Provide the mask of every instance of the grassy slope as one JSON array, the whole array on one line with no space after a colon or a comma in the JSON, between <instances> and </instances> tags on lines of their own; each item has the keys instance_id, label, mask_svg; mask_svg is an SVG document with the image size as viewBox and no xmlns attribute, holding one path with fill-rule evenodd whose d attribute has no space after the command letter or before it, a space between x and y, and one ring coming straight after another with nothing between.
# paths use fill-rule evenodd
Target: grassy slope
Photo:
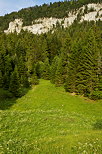
<instances>
[{"instance_id":1,"label":"grassy slope","mask_svg":"<svg viewBox=\"0 0 102 154\"><path fill-rule=\"evenodd\" d=\"M97 119L101 119L102 117L101 112L102 114L102 102L101 100L97 102L93 101L87 100L78 96L72 96L64 91L63 87L58 88L53 85L48 81L41 80L39 85L34 87L30 90L28 92L25 96L16 100L15 103L11 103L12 105L9 109L0 111L1 119L0 118L1 130L1 134L0 143L1 141L0 151L3 153L20 153L43 154L47 153L50 154L59 153L63 154L70 153L85 153L85 150L89 154L94 153L101 154L102 144L101 138L102 134L102 130L93 130L93 126ZM5 102L8 103L9 101Z\"/></svg>"}]
</instances>

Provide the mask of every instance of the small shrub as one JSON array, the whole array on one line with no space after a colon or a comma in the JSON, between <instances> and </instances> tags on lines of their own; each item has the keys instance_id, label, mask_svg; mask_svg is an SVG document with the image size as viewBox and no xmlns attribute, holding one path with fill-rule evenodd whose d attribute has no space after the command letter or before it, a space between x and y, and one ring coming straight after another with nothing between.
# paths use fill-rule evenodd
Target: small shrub
<instances>
[{"instance_id":1,"label":"small shrub","mask_svg":"<svg viewBox=\"0 0 102 154\"><path fill-rule=\"evenodd\" d=\"M88 7L89 6L85 5L84 14L87 14L88 12Z\"/></svg>"},{"instance_id":2,"label":"small shrub","mask_svg":"<svg viewBox=\"0 0 102 154\"><path fill-rule=\"evenodd\" d=\"M25 88L23 87L19 89L19 95L18 96L19 98L23 96L28 92L29 88Z\"/></svg>"},{"instance_id":3,"label":"small shrub","mask_svg":"<svg viewBox=\"0 0 102 154\"><path fill-rule=\"evenodd\" d=\"M88 12L92 12L96 11L92 6L88 11Z\"/></svg>"},{"instance_id":4,"label":"small shrub","mask_svg":"<svg viewBox=\"0 0 102 154\"><path fill-rule=\"evenodd\" d=\"M99 120L98 119L94 125L94 128L97 129L102 129L102 119Z\"/></svg>"},{"instance_id":5,"label":"small shrub","mask_svg":"<svg viewBox=\"0 0 102 154\"><path fill-rule=\"evenodd\" d=\"M99 12L96 13L98 14L94 17L98 18L99 16Z\"/></svg>"},{"instance_id":6,"label":"small shrub","mask_svg":"<svg viewBox=\"0 0 102 154\"><path fill-rule=\"evenodd\" d=\"M36 75L37 74L33 74L31 80L31 84L33 85L35 85L39 84L39 81Z\"/></svg>"},{"instance_id":7,"label":"small shrub","mask_svg":"<svg viewBox=\"0 0 102 154\"><path fill-rule=\"evenodd\" d=\"M95 100L102 99L102 91L94 91L90 96L91 99Z\"/></svg>"},{"instance_id":8,"label":"small shrub","mask_svg":"<svg viewBox=\"0 0 102 154\"><path fill-rule=\"evenodd\" d=\"M12 98L13 97L12 93L7 90L1 89L0 90L0 99L4 100L2 99Z\"/></svg>"}]
</instances>

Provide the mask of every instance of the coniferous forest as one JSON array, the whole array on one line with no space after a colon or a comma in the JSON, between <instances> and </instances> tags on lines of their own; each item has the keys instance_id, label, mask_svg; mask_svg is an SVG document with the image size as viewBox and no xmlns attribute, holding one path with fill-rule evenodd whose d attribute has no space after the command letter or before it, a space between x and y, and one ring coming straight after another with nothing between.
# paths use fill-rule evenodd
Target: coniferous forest
<instances>
[{"instance_id":1,"label":"coniferous forest","mask_svg":"<svg viewBox=\"0 0 102 154\"><path fill-rule=\"evenodd\" d=\"M1 32L0 35L0 88L7 90L11 94L16 97L22 96L22 89L30 87L33 85L39 84L39 78L50 80L56 86L63 86L67 92L74 93L88 97L92 99L102 99L102 21L94 22L95 21L89 22L84 22L79 24L75 22L69 28L63 29L59 25L53 34L51 31L45 34L37 35L23 31L19 34L13 33L7 35Z\"/></svg>"},{"instance_id":2,"label":"coniferous forest","mask_svg":"<svg viewBox=\"0 0 102 154\"><path fill-rule=\"evenodd\" d=\"M36 6L20 10L20 11L11 13L4 16L0 17L0 154L102 154L102 14L100 13L102 10L100 3L102 3L102 0L68 0L63 2L57 2L48 4L44 4L41 6ZM10 22L16 19L22 19L23 25L29 25L34 24L35 19L52 17L62 19L67 18L69 13L69 18L71 17L69 11L76 14L76 17L73 23L65 29L63 23L56 22L56 26L54 26L47 33L37 34L30 33L30 32L21 30L20 33L16 33L16 26L14 33L3 33L8 27ZM95 21L86 21L80 22L83 16L91 14L92 16L96 8ZM97 3L96 5L92 4L93 8L88 6L87 3ZM83 12L80 8L85 5ZM96 10L98 5L98 11Z\"/></svg>"}]
</instances>

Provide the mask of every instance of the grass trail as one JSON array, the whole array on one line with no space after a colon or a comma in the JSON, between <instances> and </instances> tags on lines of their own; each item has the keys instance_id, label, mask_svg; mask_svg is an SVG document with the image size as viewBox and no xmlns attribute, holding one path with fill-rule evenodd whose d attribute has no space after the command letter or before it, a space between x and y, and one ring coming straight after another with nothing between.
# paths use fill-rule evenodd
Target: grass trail
<instances>
[{"instance_id":1,"label":"grass trail","mask_svg":"<svg viewBox=\"0 0 102 154\"><path fill-rule=\"evenodd\" d=\"M4 153L16 154L14 153L20 154L24 153L24 154L28 153L35 154L52 154L83 153L93 154L94 153L98 154L102 154L102 139L101 141L102 131L100 130L95 130L93 126L96 123L97 119L102 119L102 100L98 101L92 101L85 98L81 98L80 96L74 96L64 91L63 87L56 87L48 81L41 80L39 85L35 86L30 90L29 90L27 94L21 98L17 99L15 103L7 110L0 110L1 137L0 140L1 145L0 148L0 152L6 154ZM11 102L6 100L6 104L7 103Z\"/></svg>"}]
</instances>

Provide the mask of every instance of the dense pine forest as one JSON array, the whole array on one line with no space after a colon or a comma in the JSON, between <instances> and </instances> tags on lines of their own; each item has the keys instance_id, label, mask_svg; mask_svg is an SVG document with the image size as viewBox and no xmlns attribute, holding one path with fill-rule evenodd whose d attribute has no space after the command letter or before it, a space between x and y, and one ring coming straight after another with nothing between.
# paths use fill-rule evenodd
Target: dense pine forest
<instances>
[{"instance_id":1,"label":"dense pine forest","mask_svg":"<svg viewBox=\"0 0 102 154\"><path fill-rule=\"evenodd\" d=\"M45 34L37 35L23 31L19 34L13 33L7 35L1 32L0 35L0 87L9 92L8 97L19 97L23 95L23 89L30 87L33 85L39 84L39 78L50 80L56 86L64 86L65 90L68 92L74 93L86 96L92 99L102 99L102 21L94 22L95 21L89 22L85 22L79 24L75 22L73 25L68 28L64 29L58 26L54 33L50 32Z\"/></svg>"},{"instance_id":2,"label":"dense pine forest","mask_svg":"<svg viewBox=\"0 0 102 154\"><path fill-rule=\"evenodd\" d=\"M80 7L86 4L91 3L101 3L101 0L77 0L79 1L74 0L72 1L58 2L47 4L42 5L20 10L19 12L14 12L10 14L0 18L0 71L0 87L10 93L6 96L14 97L12 96L19 97L23 95L23 89L31 87L33 85L39 84L39 78L50 80L56 86L61 86L63 85L66 91L69 92L86 96L92 99L102 99L102 21L93 22L95 21L88 22L86 20L82 23L78 23L77 19L70 27L65 29L59 25L57 25L56 30L48 32L49 33L39 35L35 35L29 32L22 30L21 34L13 33L7 35L2 32L8 25L8 23L16 18L22 18L24 25L29 25L35 19L46 17L53 17L62 18L67 16L70 11L76 10Z\"/></svg>"}]
</instances>

